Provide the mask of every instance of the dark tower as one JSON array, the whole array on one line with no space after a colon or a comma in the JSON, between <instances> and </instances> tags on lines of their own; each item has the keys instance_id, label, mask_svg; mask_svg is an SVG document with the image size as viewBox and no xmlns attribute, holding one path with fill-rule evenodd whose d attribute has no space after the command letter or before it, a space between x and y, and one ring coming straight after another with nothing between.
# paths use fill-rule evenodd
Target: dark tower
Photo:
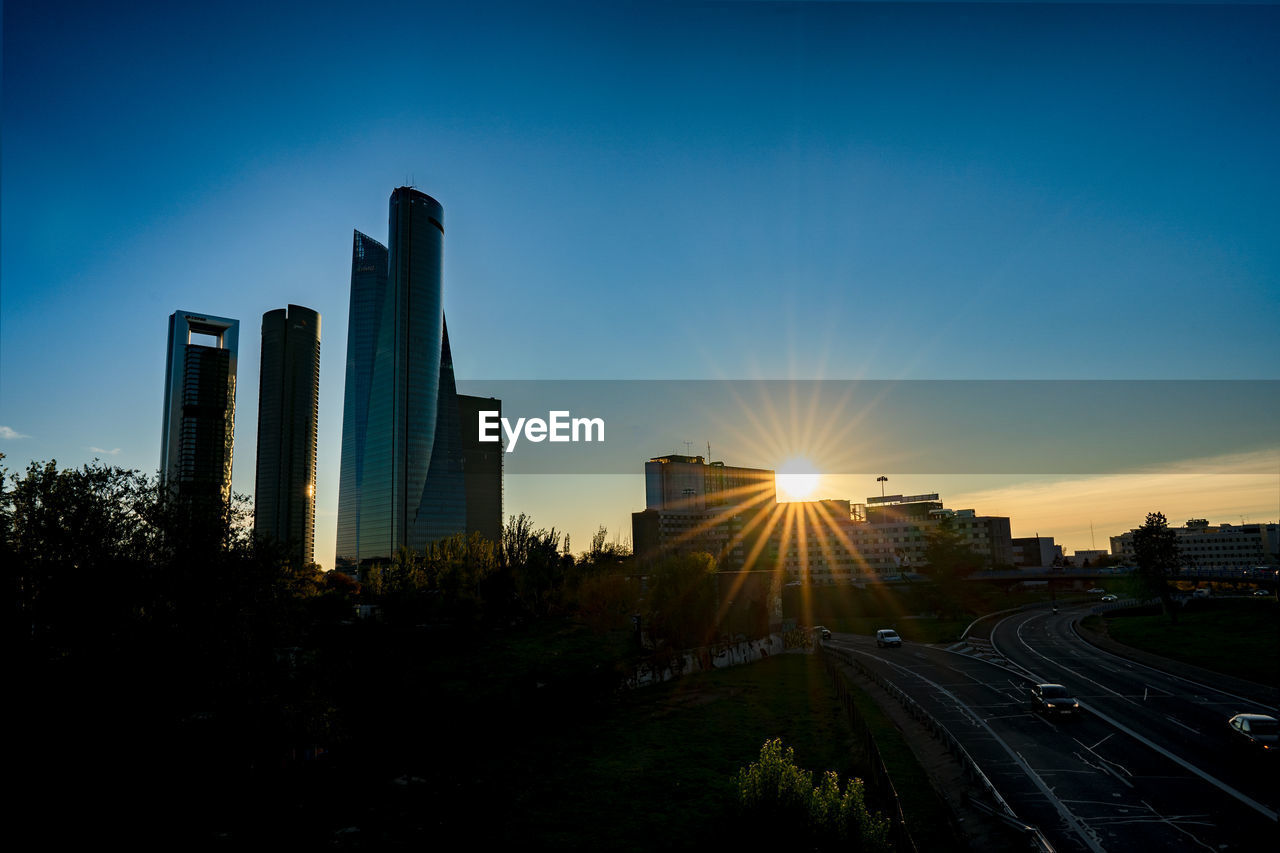
<instances>
[{"instance_id":1,"label":"dark tower","mask_svg":"<svg viewBox=\"0 0 1280 853\"><path fill-rule=\"evenodd\" d=\"M285 544L296 567L314 563L314 538L320 342L320 314L310 309L290 304L287 309L277 309L263 314L255 499L255 532Z\"/></svg>"},{"instance_id":2,"label":"dark tower","mask_svg":"<svg viewBox=\"0 0 1280 853\"><path fill-rule=\"evenodd\" d=\"M161 479L178 496L213 511L226 508L230 503L239 320L179 311L170 315L162 440Z\"/></svg>"}]
</instances>

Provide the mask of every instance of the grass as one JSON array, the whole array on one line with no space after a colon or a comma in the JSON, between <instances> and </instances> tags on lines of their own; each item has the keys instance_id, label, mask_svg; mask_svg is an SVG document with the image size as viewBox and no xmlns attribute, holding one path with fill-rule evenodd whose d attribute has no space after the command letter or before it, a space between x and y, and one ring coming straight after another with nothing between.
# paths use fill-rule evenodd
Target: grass
<instances>
[{"instance_id":1,"label":"grass","mask_svg":"<svg viewBox=\"0 0 1280 853\"><path fill-rule=\"evenodd\" d=\"M656 848L691 850L724 845L737 822L735 777L738 770L758 758L761 744L776 736L795 751L797 765L818 774L832 769L845 778L870 775L865 748L853 730L818 656L785 654L747 665L690 676L666 684L632 691L604 705L558 704L554 714L509 705L510 727L473 742L465 754L456 748L459 732L446 732L435 761L407 769L407 777L423 776L421 784L383 785L349 821L361 828L353 843L413 843L453 831L475 842L567 849L650 850ZM894 761L891 771L903 797L937 799L904 743L880 745ZM947 824L930 812L907 812L923 822ZM877 717L878 734L897 734L888 721Z\"/></svg>"},{"instance_id":2,"label":"grass","mask_svg":"<svg viewBox=\"0 0 1280 853\"><path fill-rule=\"evenodd\" d=\"M951 811L931 785L927 774L916 759L902 733L884 713L872 697L860 689L855 689L851 694L859 715L867 725L891 777L902 806L904 820L918 849L922 851L949 851L966 849L955 837L951 829Z\"/></svg>"},{"instance_id":3,"label":"grass","mask_svg":"<svg viewBox=\"0 0 1280 853\"><path fill-rule=\"evenodd\" d=\"M507 840L535 838L547 846L571 849L595 848L606 843L612 850L647 850L657 846L691 849L714 843L733 814L736 770L756 759L763 741L776 736L795 749L798 765L814 771L836 770L844 777L858 775L865 759L817 657L789 654L746 666L688 677L669 684L632 692L607 713L574 725L524 752L525 767L538 780L512 803L515 831Z\"/></svg>"},{"instance_id":4,"label":"grass","mask_svg":"<svg viewBox=\"0 0 1280 853\"><path fill-rule=\"evenodd\" d=\"M1193 603L1179 612L1177 625L1163 615L1119 616L1106 620L1109 636L1121 643L1210 670L1268 685L1280 685L1280 659L1275 652L1280 646L1280 608L1274 600L1241 600L1219 599Z\"/></svg>"}]
</instances>

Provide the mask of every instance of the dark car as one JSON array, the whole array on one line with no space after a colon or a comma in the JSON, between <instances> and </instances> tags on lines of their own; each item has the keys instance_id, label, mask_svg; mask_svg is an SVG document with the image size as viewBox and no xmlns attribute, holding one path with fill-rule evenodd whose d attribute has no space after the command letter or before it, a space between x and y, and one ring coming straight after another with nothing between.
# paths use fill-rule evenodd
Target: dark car
<instances>
[{"instance_id":1,"label":"dark car","mask_svg":"<svg viewBox=\"0 0 1280 853\"><path fill-rule=\"evenodd\" d=\"M1238 743L1260 750L1273 752L1277 751L1277 744L1280 739L1280 723L1274 717L1258 714L1237 714L1228 721L1228 728L1235 736Z\"/></svg>"},{"instance_id":2,"label":"dark car","mask_svg":"<svg viewBox=\"0 0 1280 853\"><path fill-rule=\"evenodd\" d=\"M1033 709L1046 715L1074 717L1079 715L1080 709L1078 701L1071 697L1066 687L1060 684L1036 684L1031 689Z\"/></svg>"}]
</instances>

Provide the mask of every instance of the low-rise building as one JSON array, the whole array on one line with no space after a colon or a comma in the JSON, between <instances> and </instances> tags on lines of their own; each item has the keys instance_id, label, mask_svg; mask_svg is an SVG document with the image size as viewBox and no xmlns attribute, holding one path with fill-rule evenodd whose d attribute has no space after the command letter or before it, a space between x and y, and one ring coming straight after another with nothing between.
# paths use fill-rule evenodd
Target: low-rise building
<instances>
[{"instance_id":1,"label":"low-rise building","mask_svg":"<svg viewBox=\"0 0 1280 853\"><path fill-rule=\"evenodd\" d=\"M1258 566L1276 564L1280 547L1280 525L1273 523L1211 525L1207 519L1189 519L1184 527L1170 528L1175 532L1181 567L1192 569L1250 569ZM1110 539L1112 553L1128 562L1135 560L1133 544L1135 529Z\"/></svg>"}]
</instances>

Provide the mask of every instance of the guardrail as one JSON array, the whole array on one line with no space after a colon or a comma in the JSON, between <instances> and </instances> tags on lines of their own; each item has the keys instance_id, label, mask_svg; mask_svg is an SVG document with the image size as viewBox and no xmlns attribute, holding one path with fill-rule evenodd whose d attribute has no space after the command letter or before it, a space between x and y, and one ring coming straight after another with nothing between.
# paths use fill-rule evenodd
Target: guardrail
<instances>
[{"instance_id":1,"label":"guardrail","mask_svg":"<svg viewBox=\"0 0 1280 853\"><path fill-rule=\"evenodd\" d=\"M967 779L986 793L995 804L995 808L965 795L971 804L998 817L1005 823L1023 833L1031 848L1042 853L1055 853L1055 848L1037 827L1020 819L970 754L953 734L927 710L895 684L868 667L849 650L823 646L821 651L830 668L830 657L836 657L873 681L893 697L916 720L926 727L960 762ZM879 760L878 750L874 755Z\"/></svg>"},{"instance_id":2,"label":"guardrail","mask_svg":"<svg viewBox=\"0 0 1280 853\"><path fill-rule=\"evenodd\" d=\"M890 806L890 838L895 850L901 853L919 853L918 849L910 835L901 806L901 801L869 727L858 712L852 697L852 686L825 652L829 650L821 646L825 666L835 685L838 698L845 709L852 727L861 740L870 759L871 779L867 780L881 801L887 802Z\"/></svg>"}]
</instances>

